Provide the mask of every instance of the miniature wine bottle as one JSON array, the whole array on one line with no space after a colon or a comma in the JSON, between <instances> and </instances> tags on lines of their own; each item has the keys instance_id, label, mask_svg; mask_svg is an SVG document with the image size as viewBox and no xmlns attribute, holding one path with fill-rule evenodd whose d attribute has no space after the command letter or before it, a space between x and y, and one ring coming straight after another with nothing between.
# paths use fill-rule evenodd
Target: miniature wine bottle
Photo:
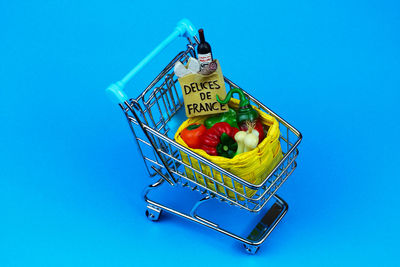
<instances>
[{"instance_id":1,"label":"miniature wine bottle","mask_svg":"<svg viewBox=\"0 0 400 267\"><path fill-rule=\"evenodd\" d=\"M200 42L197 48L197 53L201 68L202 69L206 66L213 60L211 48L210 44L205 41L204 32L204 30L203 29L199 29L198 33L199 31Z\"/></svg>"}]
</instances>

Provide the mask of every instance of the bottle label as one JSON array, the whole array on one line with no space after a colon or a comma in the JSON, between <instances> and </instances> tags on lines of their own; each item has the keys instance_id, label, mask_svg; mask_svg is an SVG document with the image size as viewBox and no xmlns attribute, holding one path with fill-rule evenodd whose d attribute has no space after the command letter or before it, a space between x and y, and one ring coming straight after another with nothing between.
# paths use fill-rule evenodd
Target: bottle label
<instances>
[{"instance_id":1,"label":"bottle label","mask_svg":"<svg viewBox=\"0 0 400 267\"><path fill-rule=\"evenodd\" d=\"M198 54L198 59L200 63L201 68L203 68L207 65L212 61L212 58L211 53L206 53L208 54Z\"/></svg>"}]
</instances>

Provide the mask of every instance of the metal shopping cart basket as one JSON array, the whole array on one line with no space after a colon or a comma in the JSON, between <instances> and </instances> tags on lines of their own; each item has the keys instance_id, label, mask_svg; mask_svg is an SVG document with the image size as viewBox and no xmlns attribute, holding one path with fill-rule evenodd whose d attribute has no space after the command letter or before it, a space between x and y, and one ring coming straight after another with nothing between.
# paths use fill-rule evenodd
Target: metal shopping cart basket
<instances>
[{"instance_id":1,"label":"metal shopping cart basket","mask_svg":"<svg viewBox=\"0 0 400 267\"><path fill-rule=\"evenodd\" d=\"M189 20L183 19L178 24L174 31L121 80L109 86L106 90L119 105L127 119L134 136L148 172L150 176L160 177L158 181L147 187L144 191L144 199L147 204L146 216L153 221L158 220L162 211L177 215L231 237L243 243L247 252L254 254L281 220L288 210L288 204L275 193L292 173L296 167L297 148L302 138L300 132L249 94L243 90L254 106L277 119L281 133L280 140L283 156L279 163L261 184L256 185L248 182L225 170L174 141L175 131L186 117L179 118L179 113L184 113L182 93L173 70L174 65L178 60L185 64L190 57L195 57L195 47L199 43L195 28ZM244 212L258 213L268 206L266 213L250 233L245 236L238 235L210 220L199 215L197 211L200 205L214 199L227 204L226 208L238 207ZM123 88L134 75L165 47L179 36L186 38L188 42L184 50L177 54L172 60L136 98L128 98ZM186 187L205 196L194 204L190 212L186 213L150 199L149 192L159 187L165 182L169 184L172 189L177 186ZM241 88L224 76L226 85L230 88ZM211 171L211 175L202 172L197 166L207 166ZM180 152L189 155L189 162L182 160ZM215 178L212 169L221 174L222 181ZM250 197L246 194L246 190L257 192ZM192 178L188 179L187 171L193 172ZM227 187L226 179L231 180L229 184L234 186ZM204 182L198 181L199 173ZM212 180L212 186L204 180Z\"/></svg>"}]
</instances>

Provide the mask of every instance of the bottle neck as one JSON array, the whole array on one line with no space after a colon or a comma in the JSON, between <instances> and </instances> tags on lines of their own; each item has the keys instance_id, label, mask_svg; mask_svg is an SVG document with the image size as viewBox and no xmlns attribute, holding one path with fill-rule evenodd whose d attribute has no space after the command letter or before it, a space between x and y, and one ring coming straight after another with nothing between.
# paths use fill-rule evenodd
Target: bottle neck
<instances>
[{"instance_id":1,"label":"bottle neck","mask_svg":"<svg viewBox=\"0 0 400 267\"><path fill-rule=\"evenodd\" d=\"M203 29L200 29L199 32L200 41L201 43L205 43L205 40L204 33Z\"/></svg>"}]
</instances>

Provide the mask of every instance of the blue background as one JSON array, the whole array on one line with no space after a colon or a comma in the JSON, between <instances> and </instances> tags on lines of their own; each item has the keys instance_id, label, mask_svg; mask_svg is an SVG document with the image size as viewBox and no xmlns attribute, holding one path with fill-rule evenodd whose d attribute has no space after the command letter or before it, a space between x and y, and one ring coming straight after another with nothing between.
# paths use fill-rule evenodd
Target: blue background
<instances>
[{"instance_id":1,"label":"blue background","mask_svg":"<svg viewBox=\"0 0 400 267\"><path fill-rule=\"evenodd\" d=\"M271 2L195 1L0 1L0 118L1 122L0 205L0 266L135 266L144 265L259 266L263 264L271 266L390 266L398 262L399 187L399 130L398 107L400 83L400 6L397 1L279 1ZM288 214L255 256L244 254L238 242L170 215L157 223L150 223L144 215L145 204L141 199L141 190L153 180L148 178L121 110L107 99L103 90L111 83L119 79L166 36L181 17L188 17L198 27L203 27L216 57L222 62L224 74L256 97L300 130L304 136L296 170L279 192L290 205ZM135 96L184 45L184 40L174 43L132 82L131 95ZM174 196L174 191L168 191L164 196ZM240 224L240 215L235 223Z\"/></svg>"}]
</instances>

